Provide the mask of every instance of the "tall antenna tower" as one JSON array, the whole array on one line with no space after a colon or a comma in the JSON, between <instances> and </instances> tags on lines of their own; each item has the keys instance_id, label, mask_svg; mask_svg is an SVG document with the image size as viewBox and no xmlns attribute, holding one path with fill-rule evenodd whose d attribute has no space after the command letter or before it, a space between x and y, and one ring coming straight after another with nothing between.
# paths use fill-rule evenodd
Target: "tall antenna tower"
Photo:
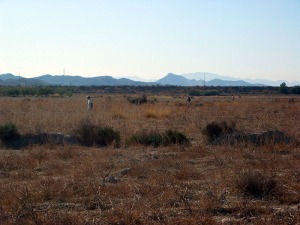
<instances>
[{"instance_id":1,"label":"tall antenna tower","mask_svg":"<svg viewBox=\"0 0 300 225\"><path fill-rule=\"evenodd\" d=\"M205 83L205 72L204 75L204 88L206 84Z\"/></svg>"},{"instance_id":2,"label":"tall antenna tower","mask_svg":"<svg viewBox=\"0 0 300 225\"><path fill-rule=\"evenodd\" d=\"M63 74L65 77L65 68L63 68Z\"/></svg>"}]
</instances>

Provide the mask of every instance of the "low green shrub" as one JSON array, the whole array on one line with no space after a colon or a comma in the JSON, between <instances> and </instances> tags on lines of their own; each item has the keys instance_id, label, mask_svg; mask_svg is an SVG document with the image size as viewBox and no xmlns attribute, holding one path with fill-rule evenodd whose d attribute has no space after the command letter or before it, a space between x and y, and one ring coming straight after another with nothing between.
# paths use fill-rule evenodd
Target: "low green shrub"
<instances>
[{"instance_id":1,"label":"low green shrub","mask_svg":"<svg viewBox=\"0 0 300 225\"><path fill-rule=\"evenodd\" d=\"M208 124L207 125L203 130L202 128L202 134L204 134L207 138L208 142L212 142L213 141L219 137L223 135L229 134L233 133L236 129L235 128L235 123L231 121L231 122L222 121L220 122L212 122Z\"/></svg>"},{"instance_id":2,"label":"low green shrub","mask_svg":"<svg viewBox=\"0 0 300 225\"><path fill-rule=\"evenodd\" d=\"M279 184L275 179L273 176L271 176L264 174L260 172L246 171L248 172L244 172L239 175L237 180L236 181L236 185L239 191L245 196L257 198L267 198L277 196L279 195Z\"/></svg>"},{"instance_id":3,"label":"low green shrub","mask_svg":"<svg viewBox=\"0 0 300 225\"><path fill-rule=\"evenodd\" d=\"M215 90L212 90L204 92L204 96L218 96L221 94L217 91Z\"/></svg>"},{"instance_id":4,"label":"low green shrub","mask_svg":"<svg viewBox=\"0 0 300 225\"><path fill-rule=\"evenodd\" d=\"M143 104L148 102L147 96L144 94L144 95L136 97L130 97L132 96L127 97L127 99L130 103L138 105Z\"/></svg>"},{"instance_id":5,"label":"low green shrub","mask_svg":"<svg viewBox=\"0 0 300 225\"><path fill-rule=\"evenodd\" d=\"M189 96L199 96L203 95L202 92L201 92L198 90L193 90L189 92Z\"/></svg>"},{"instance_id":6,"label":"low green shrub","mask_svg":"<svg viewBox=\"0 0 300 225\"><path fill-rule=\"evenodd\" d=\"M158 147L158 146L162 145L163 141L163 137L162 136L159 132L155 131L143 131L141 132L136 134L132 136L127 140L127 144L142 144L146 146Z\"/></svg>"},{"instance_id":7,"label":"low green shrub","mask_svg":"<svg viewBox=\"0 0 300 225\"><path fill-rule=\"evenodd\" d=\"M7 123L9 124L1 125L0 128L0 138L1 142L7 145L8 144L16 139L20 137L20 135L17 128L15 124L11 123Z\"/></svg>"},{"instance_id":8,"label":"low green shrub","mask_svg":"<svg viewBox=\"0 0 300 225\"><path fill-rule=\"evenodd\" d=\"M166 130L164 134L164 143L165 145L172 144L186 145L190 144L190 141L185 134L179 131L175 130Z\"/></svg>"},{"instance_id":9,"label":"low green shrub","mask_svg":"<svg viewBox=\"0 0 300 225\"><path fill-rule=\"evenodd\" d=\"M119 132L114 130L113 127L109 126L104 126L102 127L96 127L95 129L96 137L97 137L95 141L96 145L101 146L107 146L113 143L115 147L120 147L120 136Z\"/></svg>"},{"instance_id":10,"label":"low green shrub","mask_svg":"<svg viewBox=\"0 0 300 225\"><path fill-rule=\"evenodd\" d=\"M157 131L147 131L139 132L139 133L132 136L127 140L127 144L141 144L147 146L158 147L162 145L167 146L173 144L184 145L188 145L190 142L186 135L179 131L175 130L168 130L162 133L161 133Z\"/></svg>"},{"instance_id":11,"label":"low green shrub","mask_svg":"<svg viewBox=\"0 0 300 225\"><path fill-rule=\"evenodd\" d=\"M77 137L79 141L82 145L90 147L93 146L97 146L102 147L114 144L115 148L120 146L120 136L119 132L113 129L114 128L110 126L106 126L96 125L92 124L90 120L82 120L74 131L75 136Z\"/></svg>"}]
</instances>

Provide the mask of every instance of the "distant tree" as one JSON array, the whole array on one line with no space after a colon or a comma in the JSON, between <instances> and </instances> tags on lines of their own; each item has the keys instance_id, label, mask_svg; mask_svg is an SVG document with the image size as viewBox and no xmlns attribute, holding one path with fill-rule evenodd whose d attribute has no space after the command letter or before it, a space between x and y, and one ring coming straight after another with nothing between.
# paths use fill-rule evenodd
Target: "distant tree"
<instances>
[{"instance_id":1,"label":"distant tree","mask_svg":"<svg viewBox=\"0 0 300 225\"><path fill-rule=\"evenodd\" d=\"M54 94L54 92L52 88L50 87L41 87L43 88L39 88L37 92L37 95L42 96L47 96L51 94Z\"/></svg>"},{"instance_id":2,"label":"distant tree","mask_svg":"<svg viewBox=\"0 0 300 225\"><path fill-rule=\"evenodd\" d=\"M300 94L300 86L295 86L291 88L289 92L291 94Z\"/></svg>"},{"instance_id":3,"label":"distant tree","mask_svg":"<svg viewBox=\"0 0 300 225\"><path fill-rule=\"evenodd\" d=\"M288 94L288 88L285 82L281 83L279 88L279 92L283 94Z\"/></svg>"},{"instance_id":4,"label":"distant tree","mask_svg":"<svg viewBox=\"0 0 300 225\"><path fill-rule=\"evenodd\" d=\"M189 92L189 95L192 96L201 96L201 92L197 90L193 90Z\"/></svg>"},{"instance_id":5,"label":"distant tree","mask_svg":"<svg viewBox=\"0 0 300 225\"><path fill-rule=\"evenodd\" d=\"M217 96L221 94L216 90L208 90L210 91L206 91L204 94L204 96Z\"/></svg>"},{"instance_id":6,"label":"distant tree","mask_svg":"<svg viewBox=\"0 0 300 225\"><path fill-rule=\"evenodd\" d=\"M132 96L127 97L127 100L131 103L139 105L142 104L147 103L148 101L146 94L141 95L143 96L135 97L130 97Z\"/></svg>"},{"instance_id":7,"label":"distant tree","mask_svg":"<svg viewBox=\"0 0 300 225\"><path fill-rule=\"evenodd\" d=\"M21 90L21 95L26 96L33 96L35 95L37 91L36 88L32 87L22 87Z\"/></svg>"},{"instance_id":8,"label":"distant tree","mask_svg":"<svg viewBox=\"0 0 300 225\"><path fill-rule=\"evenodd\" d=\"M19 96L20 94L20 89L17 87L9 87L6 91L6 95L9 96Z\"/></svg>"}]
</instances>

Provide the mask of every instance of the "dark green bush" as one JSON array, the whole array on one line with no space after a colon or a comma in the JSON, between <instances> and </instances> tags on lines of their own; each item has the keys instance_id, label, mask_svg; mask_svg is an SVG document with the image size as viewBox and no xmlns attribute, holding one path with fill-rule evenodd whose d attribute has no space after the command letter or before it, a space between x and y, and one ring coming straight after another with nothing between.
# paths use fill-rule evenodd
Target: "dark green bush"
<instances>
[{"instance_id":1,"label":"dark green bush","mask_svg":"<svg viewBox=\"0 0 300 225\"><path fill-rule=\"evenodd\" d=\"M15 96L13 97L18 96L19 96L21 92L19 88L17 87L9 87L11 88L7 88L6 93L7 96Z\"/></svg>"},{"instance_id":2,"label":"dark green bush","mask_svg":"<svg viewBox=\"0 0 300 225\"><path fill-rule=\"evenodd\" d=\"M162 145L163 141L163 137L162 136L159 132L154 131L146 132L148 131L145 131L141 132L132 136L127 142L130 144L132 143L141 144L148 146L157 147L161 145Z\"/></svg>"},{"instance_id":3,"label":"dark green bush","mask_svg":"<svg viewBox=\"0 0 300 225\"><path fill-rule=\"evenodd\" d=\"M202 134L204 134L209 142L213 141L219 137L223 135L230 134L234 132L235 130L235 123L231 121L231 122L222 121L220 122L212 122L208 124L207 125L203 130L202 128Z\"/></svg>"},{"instance_id":4,"label":"dark green bush","mask_svg":"<svg viewBox=\"0 0 300 225\"><path fill-rule=\"evenodd\" d=\"M291 87L289 91L290 94L300 94L300 86L293 86L295 87Z\"/></svg>"},{"instance_id":5,"label":"dark green bush","mask_svg":"<svg viewBox=\"0 0 300 225\"><path fill-rule=\"evenodd\" d=\"M114 130L112 127L108 126L103 126L105 127L96 127L95 132L97 137L95 141L96 145L101 146L107 146L113 143L114 143L115 147L119 147L120 145L120 136L119 132Z\"/></svg>"},{"instance_id":6,"label":"dark green bush","mask_svg":"<svg viewBox=\"0 0 300 225\"><path fill-rule=\"evenodd\" d=\"M204 94L204 96L217 96L221 94L217 91L213 90L209 91L206 91Z\"/></svg>"},{"instance_id":7,"label":"dark green bush","mask_svg":"<svg viewBox=\"0 0 300 225\"><path fill-rule=\"evenodd\" d=\"M2 86L0 90L0 95L3 96L46 96L57 93L61 96L65 95L70 96L79 89L80 89L80 87L70 86Z\"/></svg>"},{"instance_id":8,"label":"dark green bush","mask_svg":"<svg viewBox=\"0 0 300 225\"><path fill-rule=\"evenodd\" d=\"M181 132L176 130L167 130L164 134L164 143L165 145L172 144L187 145L191 142L189 140L184 133Z\"/></svg>"},{"instance_id":9,"label":"dark green bush","mask_svg":"<svg viewBox=\"0 0 300 225\"><path fill-rule=\"evenodd\" d=\"M120 146L120 136L119 132L114 130L112 127L108 126L101 126L92 124L90 120L82 120L75 131L74 132L77 137L79 141L82 145L90 147L91 146L97 146L101 147L110 145L114 143L115 148Z\"/></svg>"},{"instance_id":10,"label":"dark green bush","mask_svg":"<svg viewBox=\"0 0 300 225\"><path fill-rule=\"evenodd\" d=\"M20 135L17 128L15 124L11 123L7 123L9 124L1 125L0 128L0 139L2 143L7 144L8 144L14 140L20 137Z\"/></svg>"},{"instance_id":11,"label":"dark green bush","mask_svg":"<svg viewBox=\"0 0 300 225\"><path fill-rule=\"evenodd\" d=\"M284 82L280 84L279 91L281 94L288 94L288 88L285 82Z\"/></svg>"},{"instance_id":12,"label":"dark green bush","mask_svg":"<svg viewBox=\"0 0 300 225\"><path fill-rule=\"evenodd\" d=\"M91 120L83 120L79 123L78 127L74 130L74 134L76 135L80 142L82 144L86 146L92 146L94 143L95 138L95 134L94 129L95 131L95 125L94 125L89 121Z\"/></svg>"},{"instance_id":13,"label":"dark green bush","mask_svg":"<svg viewBox=\"0 0 300 225\"><path fill-rule=\"evenodd\" d=\"M262 198L278 196L279 192L279 186L278 182L274 179L274 177L264 174L260 172L254 172L251 171L247 172L241 173L236 182L236 183L238 190L245 196L257 198Z\"/></svg>"},{"instance_id":14,"label":"dark green bush","mask_svg":"<svg viewBox=\"0 0 300 225\"><path fill-rule=\"evenodd\" d=\"M198 90L193 90L189 92L189 96L200 96L203 94Z\"/></svg>"},{"instance_id":15,"label":"dark green bush","mask_svg":"<svg viewBox=\"0 0 300 225\"><path fill-rule=\"evenodd\" d=\"M137 97L130 97L132 96L127 97L127 100L131 103L136 104L138 105L143 104L148 102L147 97L145 94L144 95Z\"/></svg>"},{"instance_id":16,"label":"dark green bush","mask_svg":"<svg viewBox=\"0 0 300 225\"><path fill-rule=\"evenodd\" d=\"M189 143L189 139L182 133L178 131L174 130L168 130L163 133L159 133L158 131L144 131L134 135L126 142L129 144L133 144L137 143L138 144L142 144L146 146L158 147L162 145L166 145L165 146L173 144L184 145L188 145Z\"/></svg>"}]
</instances>

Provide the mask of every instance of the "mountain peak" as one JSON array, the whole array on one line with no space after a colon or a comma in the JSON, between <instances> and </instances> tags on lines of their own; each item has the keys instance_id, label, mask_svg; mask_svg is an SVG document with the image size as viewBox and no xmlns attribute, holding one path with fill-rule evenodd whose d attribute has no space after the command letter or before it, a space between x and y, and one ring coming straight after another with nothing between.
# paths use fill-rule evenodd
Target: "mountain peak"
<instances>
[{"instance_id":1,"label":"mountain peak","mask_svg":"<svg viewBox=\"0 0 300 225\"><path fill-rule=\"evenodd\" d=\"M156 82L160 84L167 85L185 86L195 86L200 85L200 82L195 80L190 80L180 75L177 75L172 73L168 73L166 76L157 81Z\"/></svg>"},{"instance_id":2,"label":"mountain peak","mask_svg":"<svg viewBox=\"0 0 300 225\"><path fill-rule=\"evenodd\" d=\"M177 75L173 73L169 73L164 77L176 76L174 77L179 76L181 75Z\"/></svg>"},{"instance_id":3,"label":"mountain peak","mask_svg":"<svg viewBox=\"0 0 300 225\"><path fill-rule=\"evenodd\" d=\"M23 77L16 76L10 73L6 73L8 74L4 74L0 75L0 79L4 81L12 79L16 79L23 78Z\"/></svg>"}]
</instances>

